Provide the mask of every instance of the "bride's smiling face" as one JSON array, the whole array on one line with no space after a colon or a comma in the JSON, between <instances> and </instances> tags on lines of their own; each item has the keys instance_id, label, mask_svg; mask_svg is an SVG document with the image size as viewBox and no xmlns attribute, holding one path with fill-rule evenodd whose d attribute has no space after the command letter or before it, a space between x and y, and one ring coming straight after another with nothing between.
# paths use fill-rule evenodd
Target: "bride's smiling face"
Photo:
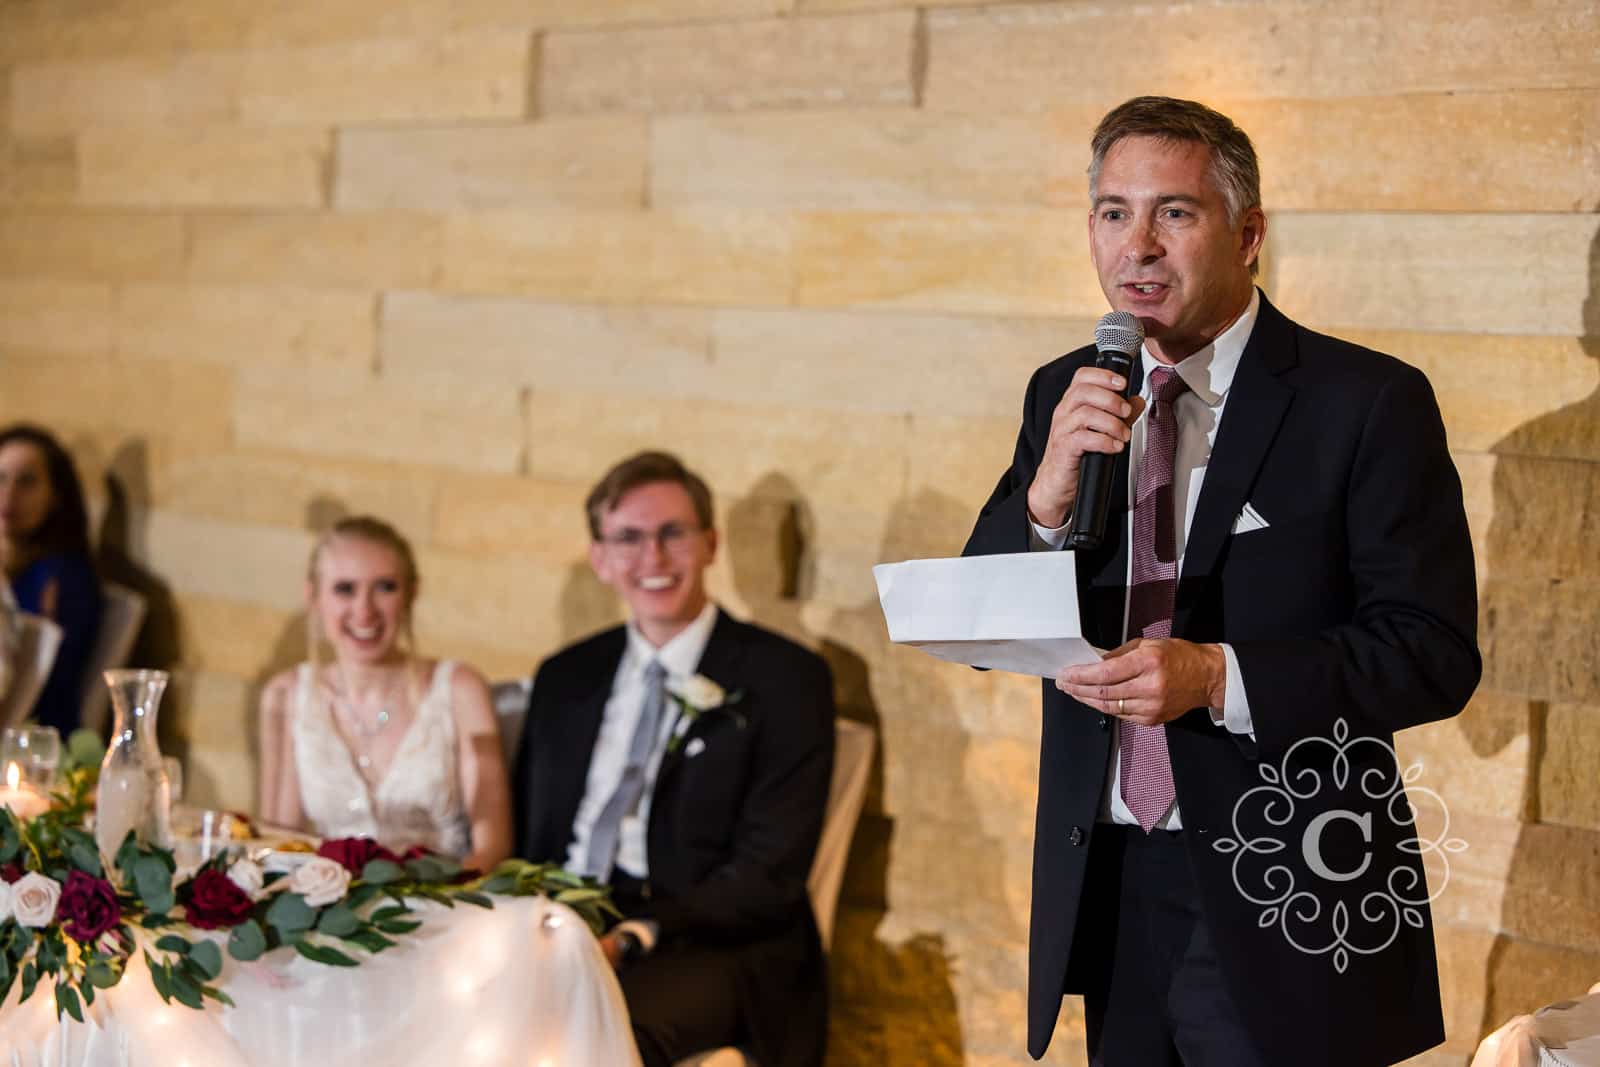
<instances>
[{"instance_id":1,"label":"bride's smiling face","mask_svg":"<svg viewBox=\"0 0 1600 1067\"><path fill-rule=\"evenodd\" d=\"M381 663L393 657L410 609L412 591L406 586L404 562L390 547L359 538L335 536L319 552L314 581L308 584L308 609L315 614L322 632L341 661L352 663Z\"/></svg>"}]
</instances>

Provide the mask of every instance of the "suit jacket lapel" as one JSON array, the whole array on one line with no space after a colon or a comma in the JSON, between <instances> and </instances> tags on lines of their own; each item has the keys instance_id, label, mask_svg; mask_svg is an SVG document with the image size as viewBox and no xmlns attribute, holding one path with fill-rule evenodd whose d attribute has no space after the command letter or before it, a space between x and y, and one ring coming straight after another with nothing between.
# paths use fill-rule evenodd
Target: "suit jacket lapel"
<instances>
[{"instance_id":1,"label":"suit jacket lapel","mask_svg":"<svg viewBox=\"0 0 1600 1067\"><path fill-rule=\"evenodd\" d=\"M1176 597L1173 636L1186 637L1186 625L1250 491L1270 445L1293 398L1295 390L1279 377L1298 361L1293 324L1262 296L1255 324L1232 382L1187 539L1183 569Z\"/></svg>"},{"instance_id":2,"label":"suit jacket lapel","mask_svg":"<svg viewBox=\"0 0 1600 1067\"><path fill-rule=\"evenodd\" d=\"M739 637L740 624L719 607L715 623L695 673L705 676L731 694L740 688L738 671L743 652L743 643ZM684 760L684 745L680 744L664 756L657 774L657 791L668 781ZM673 710L680 717L681 710L674 701ZM675 715L674 734L677 725Z\"/></svg>"}]
</instances>

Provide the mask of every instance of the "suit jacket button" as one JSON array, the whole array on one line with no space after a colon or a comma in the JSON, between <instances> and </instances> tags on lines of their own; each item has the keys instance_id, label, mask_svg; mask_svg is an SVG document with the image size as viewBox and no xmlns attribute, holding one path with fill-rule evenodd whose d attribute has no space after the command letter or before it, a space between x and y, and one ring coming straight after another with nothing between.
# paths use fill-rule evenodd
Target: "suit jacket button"
<instances>
[{"instance_id":1,"label":"suit jacket button","mask_svg":"<svg viewBox=\"0 0 1600 1067\"><path fill-rule=\"evenodd\" d=\"M1073 826L1069 833L1069 841L1074 846L1081 846L1084 840L1084 834L1081 828L1077 826Z\"/></svg>"},{"instance_id":2,"label":"suit jacket button","mask_svg":"<svg viewBox=\"0 0 1600 1067\"><path fill-rule=\"evenodd\" d=\"M1110 716L1102 714L1099 719L1099 728L1105 730L1109 728Z\"/></svg>"}]
</instances>

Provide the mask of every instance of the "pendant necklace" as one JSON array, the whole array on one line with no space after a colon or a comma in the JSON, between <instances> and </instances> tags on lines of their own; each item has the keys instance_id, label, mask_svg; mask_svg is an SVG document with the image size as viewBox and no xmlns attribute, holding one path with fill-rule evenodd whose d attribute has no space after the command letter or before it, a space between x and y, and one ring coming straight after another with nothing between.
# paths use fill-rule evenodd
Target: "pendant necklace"
<instances>
[{"instance_id":1,"label":"pendant necklace","mask_svg":"<svg viewBox=\"0 0 1600 1067\"><path fill-rule=\"evenodd\" d=\"M382 734L394 717L395 709L392 701L393 685L387 685L379 693L377 709L369 714L364 714L360 705L349 695L355 691L341 663L339 673L343 691L334 691L331 695L336 705L344 711L343 718L357 736L360 750L356 754L356 764L365 777L373 763L369 750L375 739Z\"/></svg>"}]
</instances>

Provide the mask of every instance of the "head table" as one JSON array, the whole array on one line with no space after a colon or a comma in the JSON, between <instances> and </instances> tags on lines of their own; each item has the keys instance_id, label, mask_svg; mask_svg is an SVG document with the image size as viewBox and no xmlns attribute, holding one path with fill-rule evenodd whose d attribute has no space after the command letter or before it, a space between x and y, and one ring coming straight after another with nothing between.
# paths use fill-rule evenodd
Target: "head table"
<instances>
[{"instance_id":1,"label":"head table","mask_svg":"<svg viewBox=\"0 0 1600 1067\"><path fill-rule=\"evenodd\" d=\"M423 926L392 950L362 958L360 967L328 967L279 948L248 964L227 958L219 983L236 1007L210 1003L202 1012L160 1000L138 953L122 982L96 999L82 1024L66 1017L58 1021L51 996L39 994L19 1006L15 986L0 1010L0 1067L368 1067L372 1065L445 1064L454 1067L639 1067L619 983L587 926L573 911L544 897L500 897L492 910L420 902L413 905Z\"/></svg>"}]
</instances>

